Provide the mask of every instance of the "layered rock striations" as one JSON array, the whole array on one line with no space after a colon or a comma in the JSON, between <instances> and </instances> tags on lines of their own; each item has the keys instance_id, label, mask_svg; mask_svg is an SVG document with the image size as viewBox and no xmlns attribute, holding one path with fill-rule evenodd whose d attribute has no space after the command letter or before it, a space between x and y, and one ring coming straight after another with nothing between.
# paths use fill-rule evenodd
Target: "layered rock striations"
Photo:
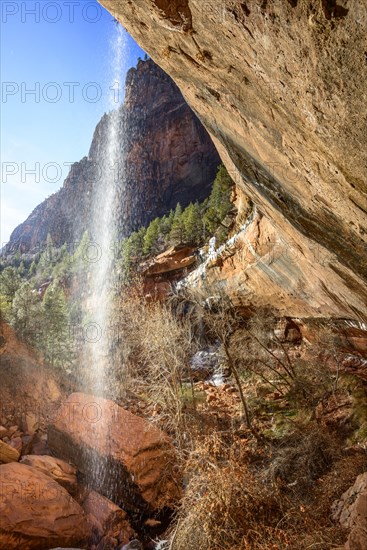
<instances>
[{"instance_id":1,"label":"layered rock striations","mask_svg":"<svg viewBox=\"0 0 367 550\"><path fill-rule=\"evenodd\" d=\"M208 195L220 161L219 156L206 130L187 104L175 83L151 60L141 61L127 73L124 103L116 110L104 115L96 127L88 156L73 164L62 188L47 199L34 210L27 220L13 231L7 250L28 251L43 245L50 234L54 244L73 243L79 240L86 229L93 233L93 228L89 227L93 205L93 194L96 186L103 186L107 153L108 128L112 116L118 116L119 147L120 151L118 166L106 166L116 180L119 200L116 210L121 231L126 233L149 223L152 219L165 213L179 202L184 206L195 200L202 200Z\"/></svg>"},{"instance_id":2,"label":"layered rock striations","mask_svg":"<svg viewBox=\"0 0 367 550\"><path fill-rule=\"evenodd\" d=\"M264 285L272 290L266 300L288 314L337 315L360 317L367 314L367 231L366 126L367 108L365 82L367 74L367 7L359 0L264 1L212 0L136 0L132 1L100 0L153 58L177 83L186 99L215 139L222 158L241 191L251 196L264 221L256 222L256 239L250 243L251 263L243 262L242 295L245 301L263 303L262 292ZM280 246L286 252L270 254ZM278 298L279 291L283 297L280 305ZM262 283L259 289L259 273Z\"/></svg>"}]
</instances>

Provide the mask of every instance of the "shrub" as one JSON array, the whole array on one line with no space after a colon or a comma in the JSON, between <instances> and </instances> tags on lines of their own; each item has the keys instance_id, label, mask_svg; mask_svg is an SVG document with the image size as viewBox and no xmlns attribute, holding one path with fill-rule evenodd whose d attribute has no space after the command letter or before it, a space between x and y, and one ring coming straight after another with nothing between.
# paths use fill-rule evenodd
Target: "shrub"
<instances>
[{"instance_id":1,"label":"shrub","mask_svg":"<svg viewBox=\"0 0 367 550\"><path fill-rule=\"evenodd\" d=\"M265 548L257 545L260 531L261 545L265 539L272 540L276 539L276 524L280 517L280 511L274 491L269 491L246 463L237 460L233 453L233 447L226 445L216 433L198 442L187 463L186 474L189 479L187 487L176 518L176 524L171 536L171 550L186 550L191 547L197 550L233 550L247 548Z\"/></svg>"},{"instance_id":2,"label":"shrub","mask_svg":"<svg viewBox=\"0 0 367 550\"><path fill-rule=\"evenodd\" d=\"M306 496L314 482L331 468L336 459L340 457L340 444L334 434L329 433L325 427L314 422L298 424L294 423L292 432L283 437L273 449L270 464L268 470L268 479L274 484L279 484L286 490L302 498Z\"/></svg>"}]
</instances>

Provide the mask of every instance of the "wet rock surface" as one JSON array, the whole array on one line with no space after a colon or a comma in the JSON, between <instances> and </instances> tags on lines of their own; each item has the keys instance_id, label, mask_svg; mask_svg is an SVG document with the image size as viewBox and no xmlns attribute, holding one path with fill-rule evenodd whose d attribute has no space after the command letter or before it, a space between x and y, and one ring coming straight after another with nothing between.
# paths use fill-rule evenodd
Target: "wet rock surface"
<instances>
[{"instance_id":1,"label":"wet rock surface","mask_svg":"<svg viewBox=\"0 0 367 550\"><path fill-rule=\"evenodd\" d=\"M135 510L151 510L164 508L174 504L180 493L177 475L173 473L174 459L174 450L169 436L142 418L137 416L108 400L80 393L74 393L64 402L59 411L55 422L49 426L48 439L49 446L56 455L66 460L70 460L85 476L95 489L116 503L122 502L124 507Z\"/></svg>"},{"instance_id":2,"label":"wet rock surface","mask_svg":"<svg viewBox=\"0 0 367 550\"><path fill-rule=\"evenodd\" d=\"M135 533L131 526L126 512L108 499L100 495L94 491L91 491L83 501L82 506L85 512L89 517L92 516L92 522L95 518L94 526L98 522L100 529L100 533L103 533L106 538L106 536L116 540L121 544L126 544L135 534Z\"/></svg>"},{"instance_id":3,"label":"wet rock surface","mask_svg":"<svg viewBox=\"0 0 367 550\"><path fill-rule=\"evenodd\" d=\"M191 363L191 371L192 379L196 382L201 380L205 380L211 377L217 373L219 373L221 362L218 345L213 345L206 348L197 352L192 358Z\"/></svg>"}]
</instances>

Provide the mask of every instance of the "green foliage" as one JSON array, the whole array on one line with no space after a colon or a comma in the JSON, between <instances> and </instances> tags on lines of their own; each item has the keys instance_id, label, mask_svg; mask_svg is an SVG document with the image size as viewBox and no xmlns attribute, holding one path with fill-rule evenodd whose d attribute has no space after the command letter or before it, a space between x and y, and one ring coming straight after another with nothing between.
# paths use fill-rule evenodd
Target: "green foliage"
<instances>
[{"instance_id":1,"label":"green foliage","mask_svg":"<svg viewBox=\"0 0 367 550\"><path fill-rule=\"evenodd\" d=\"M72 258L68 252L66 243L64 244L59 251L58 257L58 261L55 266L52 273L52 278L55 280L61 280L71 272L72 266Z\"/></svg>"},{"instance_id":2,"label":"green foliage","mask_svg":"<svg viewBox=\"0 0 367 550\"><path fill-rule=\"evenodd\" d=\"M11 312L11 301L9 301L7 297L1 294L0 295L0 319L8 320L10 318Z\"/></svg>"},{"instance_id":3,"label":"green foliage","mask_svg":"<svg viewBox=\"0 0 367 550\"><path fill-rule=\"evenodd\" d=\"M36 274L37 270L37 265L35 261L33 260L29 268L29 276L32 277Z\"/></svg>"},{"instance_id":4,"label":"green foliage","mask_svg":"<svg viewBox=\"0 0 367 550\"><path fill-rule=\"evenodd\" d=\"M183 242L185 229L183 217L182 206L178 203L175 210L174 214L171 228L169 236L170 241L174 244L180 244Z\"/></svg>"},{"instance_id":5,"label":"green foliage","mask_svg":"<svg viewBox=\"0 0 367 550\"><path fill-rule=\"evenodd\" d=\"M50 364L61 367L71 361L72 353L69 332L69 314L63 290L59 287L51 285L46 292L43 299L27 280L16 292L11 307L10 321L20 337L25 341L36 347Z\"/></svg>"},{"instance_id":6,"label":"green foliage","mask_svg":"<svg viewBox=\"0 0 367 550\"><path fill-rule=\"evenodd\" d=\"M160 218L155 218L148 227L143 240L143 252L146 256L146 254L155 253L157 248L157 244L160 234Z\"/></svg>"},{"instance_id":7,"label":"green foliage","mask_svg":"<svg viewBox=\"0 0 367 550\"><path fill-rule=\"evenodd\" d=\"M202 212L199 203L196 202L195 204L190 204L185 210L183 214L183 218L184 230L185 241L194 244L198 244L202 239L203 235L203 231Z\"/></svg>"},{"instance_id":8,"label":"green foliage","mask_svg":"<svg viewBox=\"0 0 367 550\"><path fill-rule=\"evenodd\" d=\"M213 234L221 224L232 208L231 197L231 190L233 186L233 183L225 167L222 164L219 168L208 203L208 206L204 218L204 222L209 234Z\"/></svg>"},{"instance_id":9,"label":"green foliage","mask_svg":"<svg viewBox=\"0 0 367 550\"><path fill-rule=\"evenodd\" d=\"M44 357L51 365L62 366L71 362L71 354L72 356L69 328L69 314L63 290L59 287L50 286L46 292L42 304L42 329L41 347Z\"/></svg>"},{"instance_id":10,"label":"green foliage","mask_svg":"<svg viewBox=\"0 0 367 550\"><path fill-rule=\"evenodd\" d=\"M127 277L129 276L131 268L137 265L141 260L143 256L144 239L146 234L146 228L142 227L139 231L132 233L129 238L127 238L123 241L121 249L121 265L124 276Z\"/></svg>"},{"instance_id":11,"label":"green foliage","mask_svg":"<svg viewBox=\"0 0 367 550\"><path fill-rule=\"evenodd\" d=\"M122 243L121 252L121 266L125 277L129 278L132 269L148 256L152 254L156 254L171 245L177 245L188 243L193 246L200 246L205 242L206 238L215 234L219 242L225 241L228 234L230 223L223 223L232 209L231 194L233 183L225 167L221 166L216 177L210 197L201 203L191 203L184 211L178 202L175 211L171 210L169 214L153 220L147 228L142 228L138 231L133 233Z\"/></svg>"},{"instance_id":12,"label":"green foliage","mask_svg":"<svg viewBox=\"0 0 367 550\"><path fill-rule=\"evenodd\" d=\"M174 218L174 212L172 209L169 214L170 215L166 215L161 219L160 230L161 228L161 233L165 240L167 240L167 236L169 235L171 231Z\"/></svg>"},{"instance_id":13,"label":"green foliage","mask_svg":"<svg viewBox=\"0 0 367 550\"><path fill-rule=\"evenodd\" d=\"M25 282L15 293L11 309L11 323L20 337L31 344L36 345L40 343L41 328L40 324L41 318L41 302L36 290L34 290L29 282Z\"/></svg>"},{"instance_id":14,"label":"green foliage","mask_svg":"<svg viewBox=\"0 0 367 550\"><path fill-rule=\"evenodd\" d=\"M74 254L71 259L71 263L70 268L71 272L76 273L88 269L89 263L89 254L93 255L93 251L91 249L91 243L88 231L85 231L80 242L77 247Z\"/></svg>"},{"instance_id":15,"label":"green foliage","mask_svg":"<svg viewBox=\"0 0 367 550\"><path fill-rule=\"evenodd\" d=\"M17 291L20 287L22 283L22 279L16 268L8 266L1 272L0 277L0 294L5 297L8 301L12 301Z\"/></svg>"},{"instance_id":16,"label":"green foliage","mask_svg":"<svg viewBox=\"0 0 367 550\"><path fill-rule=\"evenodd\" d=\"M52 271L52 267L55 253L51 236L48 234L45 248L40 257L39 263L39 267L42 271L44 276L50 276Z\"/></svg>"},{"instance_id":17,"label":"green foliage","mask_svg":"<svg viewBox=\"0 0 367 550\"><path fill-rule=\"evenodd\" d=\"M22 260L19 266L17 271L21 278L22 277L25 275L26 271L25 266L23 261Z\"/></svg>"}]
</instances>

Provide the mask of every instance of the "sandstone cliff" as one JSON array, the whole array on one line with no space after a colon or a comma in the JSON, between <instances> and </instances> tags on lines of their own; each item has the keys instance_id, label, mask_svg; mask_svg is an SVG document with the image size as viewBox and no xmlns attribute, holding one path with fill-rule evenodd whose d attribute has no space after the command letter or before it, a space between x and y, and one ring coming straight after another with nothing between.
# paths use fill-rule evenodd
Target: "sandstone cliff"
<instances>
[{"instance_id":1,"label":"sandstone cliff","mask_svg":"<svg viewBox=\"0 0 367 550\"><path fill-rule=\"evenodd\" d=\"M186 206L189 202L203 199L209 194L220 160L219 156L207 132L197 117L188 106L176 85L152 60L139 61L137 68L130 69L126 78L125 103L118 108L120 144L120 154L118 175L119 203L117 207L121 228L126 232L149 223L152 219L165 213L179 202ZM8 249L27 251L43 245L49 233L54 243L60 245L78 241L88 225L91 216L92 198L95 187L102 184L101 167L106 156L106 137L109 120L113 113L103 115L96 128L88 156L73 165L61 189L38 206L24 223L17 227L11 235Z\"/></svg>"},{"instance_id":2,"label":"sandstone cliff","mask_svg":"<svg viewBox=\"0 0 367 550\"><path fill-rule=\"evenodd\" d=\"M281 311L293 315L343 315L357 317L367 314L367 263L366 96L367 6L360 0L275 0L271 1L203 0L100 0L162 68L170 74L216 141L222 158L241 191L249 194L258 207L259 217L254 220L238 272L242 300L255 304L269 301ZM243 260L249 253L252 261ZM264 285L268 291L263 299Z\"/></svg>"}]
</instances>

